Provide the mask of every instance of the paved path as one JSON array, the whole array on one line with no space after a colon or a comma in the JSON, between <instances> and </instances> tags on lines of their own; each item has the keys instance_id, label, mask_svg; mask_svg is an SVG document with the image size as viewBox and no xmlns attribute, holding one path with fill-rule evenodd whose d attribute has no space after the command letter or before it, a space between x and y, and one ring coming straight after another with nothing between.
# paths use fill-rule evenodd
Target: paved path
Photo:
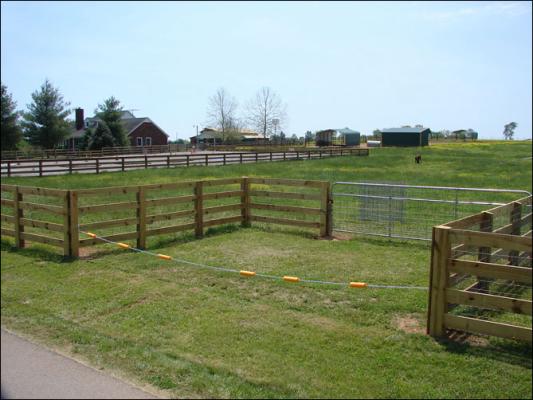
<instances>
[{"instance_id":1,"label":"paved path","mask_svg":"<svg viewBox=\"0 0 533 400\"><path fill-rule=\"evenodd\" d=\"M113 399L152 399L156 397L115 378L39 346L1 329L1 386L2 398L13 399L32 399L36 398L47 399L86 399L90 398Z\"/></svg>"}]
</instances>

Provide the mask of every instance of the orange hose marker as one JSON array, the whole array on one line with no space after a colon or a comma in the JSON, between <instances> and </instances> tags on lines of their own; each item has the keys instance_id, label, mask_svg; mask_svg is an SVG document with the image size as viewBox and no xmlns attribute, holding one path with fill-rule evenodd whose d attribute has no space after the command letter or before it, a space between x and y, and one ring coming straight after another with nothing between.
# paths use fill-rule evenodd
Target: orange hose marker
<instances>
[{"instance_id":1,"label":"orange hose marker","mask_svg":"<svg viewBox=\"0 0 533 400\"><path fill-rule=\"evenodd\" d=\"M365 288L367 287L367 283L361 282L350 282L350 287L355 288Z\"/></svg>"},{"instance_id":2,"label":"orange hose marker","mask_svg":"<svg viewBox=\"0 0 533 400\"><path fill-rule=\"evenodd\" d=\"M295 283L300 281L301 280L297 277L289 276L284 276L283 279L284 280L288 282L291 282Z\"/></svg>"},{"instance_id":3,"label":"orange hose marker","mask_svg":"<svg viewBox=\"0 0 533 400\"><path fill-rule=\"evenodd\" d=\"M87 232L86 234L91 237L94 238L96 238L97 235L93 233Z\"/></svg>"},{"instance_id":4,"label":"orange hose marker","mask_svg":"<svg viewBox=\"0 0 533 400\"><path fill-rule=\"evenodd\" d=\"M117 243L117 244L119 247L127 249L131 247L127 244L123 243Z\"/></svg>"},{"instance_id":5,"label":"orange hose marker","mask_svg":"<svg viewBox=\"0 0 533 400\"><path fill-rule=\"evenodd\" d=\"M170 256L162 254L158 254L158 257L165 260L170 260L173 258Z\"/></svg>"},{"instance_id":6,"label":"orange hose marker","mask_svg":"<svg viewBox=\"0 0 533 400\"><path fill-rule=\"evenodd\" d=\"M244 276L251 277L256 275L256 272L250 271L241 270L240 273L240 275Z\"/></svg>"}]
</instances>

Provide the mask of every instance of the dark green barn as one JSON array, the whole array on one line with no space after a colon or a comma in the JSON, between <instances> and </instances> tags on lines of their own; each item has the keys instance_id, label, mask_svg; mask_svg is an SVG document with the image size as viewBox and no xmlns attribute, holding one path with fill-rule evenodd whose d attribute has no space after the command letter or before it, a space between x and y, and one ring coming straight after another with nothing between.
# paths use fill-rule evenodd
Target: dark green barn
<instances>
[{"instance_id":1,"label":"dark green barn","mask_svg":"<svg viewBox=\"0 0 533 400\"><path fill-rule=\"evenodd\" d=\"M382 130L381 133L382 138L381 142L382 147L389 147L393 146L406 147L410 147L425 146L429 145L430 128L392 128Z\"/></svg>"}]
</instances>

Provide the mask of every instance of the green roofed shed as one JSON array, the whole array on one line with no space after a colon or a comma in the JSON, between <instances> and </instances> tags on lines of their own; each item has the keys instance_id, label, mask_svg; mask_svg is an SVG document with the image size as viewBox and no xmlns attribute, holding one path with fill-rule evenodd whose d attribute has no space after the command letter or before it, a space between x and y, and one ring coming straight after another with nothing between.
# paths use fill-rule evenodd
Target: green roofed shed
<instances>
[{"instance_id":1,"label":"green roofed shed","mask_svg":"<svg viewBox=\"0 0 533 400\"><path fill-rule=\"evenodd\" d=\"M429 145L430 128L397 128L385 129L381 131L382 141L382 146L385 147L395 146L404 147L410 147L425 146Z\"/></svg>"}]
</instances>

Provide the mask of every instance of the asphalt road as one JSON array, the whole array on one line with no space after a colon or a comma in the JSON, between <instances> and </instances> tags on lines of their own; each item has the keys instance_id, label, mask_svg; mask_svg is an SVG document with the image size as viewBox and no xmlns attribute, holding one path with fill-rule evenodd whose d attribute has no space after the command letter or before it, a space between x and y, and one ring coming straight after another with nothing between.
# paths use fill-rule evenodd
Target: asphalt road
<instances>
[{"instance_id":1,"label":"asphalt road","mask_svg":"<svg viewBox=\"0 0 533 400\"><path fill-rule=\"evenodd\" d=\"M3 399L93 399L97 398L106 399L153 399L157 397L109 375L86 366L78 362L30 342L18 336L7 332L1 329L1 390Z\"/></svg>"}]
</instances>

